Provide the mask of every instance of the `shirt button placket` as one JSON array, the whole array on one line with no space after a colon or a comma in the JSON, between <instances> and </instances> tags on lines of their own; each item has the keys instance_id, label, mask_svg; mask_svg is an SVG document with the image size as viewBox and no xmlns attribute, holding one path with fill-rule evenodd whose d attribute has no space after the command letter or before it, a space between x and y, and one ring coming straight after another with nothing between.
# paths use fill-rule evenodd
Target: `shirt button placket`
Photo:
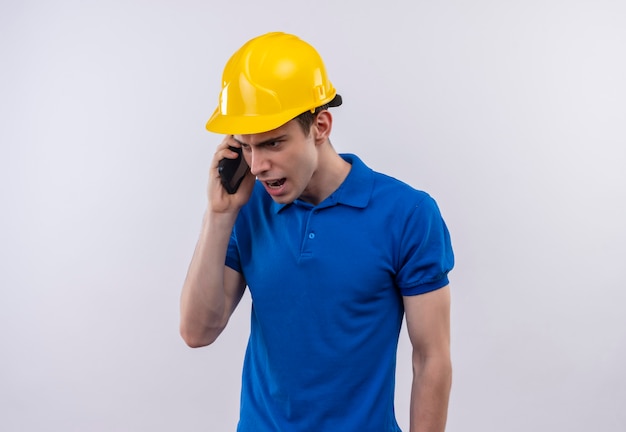
<instances>
[{"instance_id":1,"label":"shirt button placket","mask_svg":"<svg viewBox=\"0 0 626 432\"><path fill-rule=\"evenodd\" d=\"M313 251L312 250L312 241L316 238L316 234L314 228L314 216L320 212L317 210L313 210L309 212L303 245L301 256L311 256Z\"/></svg>"}]
</instances>

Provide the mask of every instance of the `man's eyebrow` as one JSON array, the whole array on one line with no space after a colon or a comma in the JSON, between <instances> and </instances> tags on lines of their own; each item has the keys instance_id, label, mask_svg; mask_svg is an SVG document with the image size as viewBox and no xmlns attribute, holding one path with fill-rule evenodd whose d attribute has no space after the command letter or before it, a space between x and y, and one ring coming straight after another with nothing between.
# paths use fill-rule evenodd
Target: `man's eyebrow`
<instances>
[{"instance_id":1,"label":"man's eyebrow","mask_svg":"<svg viewBox=\"0 0 626 432\"><path fill-rule=\"evenodd\" d=\"M285 139L285 138L289 135L286 134L268 139L258 143L254 144L254 146L263 146L267 144L273 143L273 142ZM244 145L250 145L239 140L237 140L233 135L233 139L238 143L243 146Z\"/></svg>"}]
</instances>

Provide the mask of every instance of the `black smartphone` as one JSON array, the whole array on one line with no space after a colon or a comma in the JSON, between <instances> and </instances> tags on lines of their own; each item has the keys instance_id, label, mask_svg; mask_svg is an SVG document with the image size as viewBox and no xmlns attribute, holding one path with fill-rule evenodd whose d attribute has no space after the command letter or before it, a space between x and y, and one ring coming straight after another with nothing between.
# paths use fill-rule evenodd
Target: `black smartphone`
<instances>
[{"instance_id":1,"label":"black smartphone","mask_svg":"<svg viewBox=\"0 0 626 432\"><path fill-rule=\"evenodd\" d=\"M218 172L223 186L229 194L234 194L237 190L248 171L248 166L242 154L241 148L237 147L229 146L229 149L239 154L236 159L223 158L218 164Z\"/></svg>"}]
</instances>

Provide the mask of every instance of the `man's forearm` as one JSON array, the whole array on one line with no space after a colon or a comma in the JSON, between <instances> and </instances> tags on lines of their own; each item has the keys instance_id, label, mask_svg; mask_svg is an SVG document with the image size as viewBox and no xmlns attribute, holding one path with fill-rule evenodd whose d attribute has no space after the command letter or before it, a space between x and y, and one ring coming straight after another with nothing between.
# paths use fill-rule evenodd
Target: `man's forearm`
<instances>
[{"instance_id":1,"label":"man's forearm","mask_svg":"<svg viewBox=\"0 0 626 432\"><path fill-rule=\"evenodd\" d=\"M220 215L212 215L207 212L204 219L201 233L188 272L183 288L181 298L181 333L188 344L192 346L202 346L211 343L221 331L226 320L225 316L227 307L224 289L224 264L227 245L234 218Z\"/></svg>"},{"instance_id":2,"label":"man's forearm","mask_svg":"<svg viewBox=\"0 0 626 432\"><path fill-rule=\"evenodd\" d=\"M421 359L414 353L413 370L413 378L411 394L410 421L410 432L441 432L445 431L452 376L452 369L449 357L433 357Z\"/></svg>"}]
</instances>

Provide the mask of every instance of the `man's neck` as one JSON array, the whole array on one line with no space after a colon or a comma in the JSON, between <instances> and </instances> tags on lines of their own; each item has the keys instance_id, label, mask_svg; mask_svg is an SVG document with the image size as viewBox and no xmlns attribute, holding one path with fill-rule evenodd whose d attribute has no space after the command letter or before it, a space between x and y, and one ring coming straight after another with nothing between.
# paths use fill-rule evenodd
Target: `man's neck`
<instances>
[{"instance_id":1,"label":"man's neck","mask_svg":"<svg viewBox=\"0 0 626 432\"><path fill-rule=\"evenodd\" d=\"M339 188L350 172L351 164L345 161L334 149L327 141L319 151L318 169L314 173L308 186L299 198L314 205L319 204Z\"/></svg>"}]
</instances>

